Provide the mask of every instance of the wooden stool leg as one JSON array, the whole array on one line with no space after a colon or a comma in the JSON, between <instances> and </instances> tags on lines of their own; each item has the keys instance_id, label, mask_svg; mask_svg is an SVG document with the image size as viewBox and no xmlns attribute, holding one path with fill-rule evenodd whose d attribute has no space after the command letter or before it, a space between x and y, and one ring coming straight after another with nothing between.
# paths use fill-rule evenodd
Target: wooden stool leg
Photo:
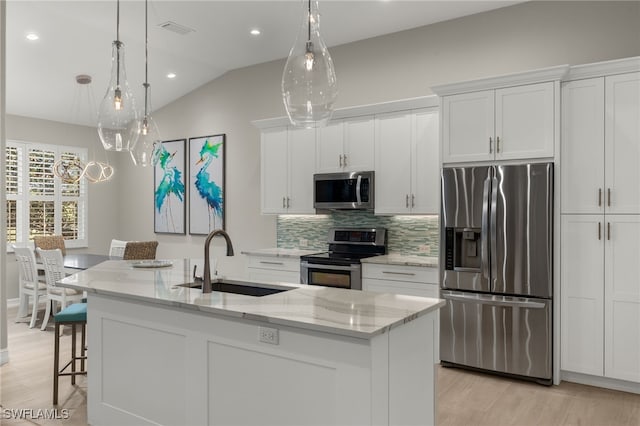
<instances>
[{"instance_id":1,"label":"wooden stool leg","mask_svg":"<svg viewBox=\"0 0 640 426\"><path fill-rule=\"evenodd\" d=\"M86 323L83 323L81 327L82 327L81 332L81 363L81 371L85 371L85 367L86 347Z\"/></svg>"},{"instance_id":2,"label":"wooden stool leg","mask_svg":"<svg viewBox=\"0 0 640 426\"><path fill-rule=\"evenodd\" d=\"M53 389L53 405L57 405L58 401L58 390L59 368L59 324L57 323L55 324L54 351L54 366Z\"/></svg>"},{"instance_id":3,"label":"wooden stool leg","mask_svg":"<svg viewBox=\"0 0 640 426\"><path fill-rule=\"evenodd\" d=\"M71 373L75 373L76 369L76 324L72 323L71 327L72 331L71 341L72 345L71 354ZM72 374L71 377L71 384L75 386L75 374Z\"/></svg>"}]
</instances>

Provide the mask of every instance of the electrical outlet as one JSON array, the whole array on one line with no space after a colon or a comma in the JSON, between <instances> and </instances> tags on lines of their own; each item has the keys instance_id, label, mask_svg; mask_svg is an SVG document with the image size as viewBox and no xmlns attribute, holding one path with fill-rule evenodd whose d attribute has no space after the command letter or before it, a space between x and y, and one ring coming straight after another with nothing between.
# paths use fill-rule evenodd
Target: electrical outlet
<instances>
[{"instance_id":1,"label":"electrical outlet","mask_svg":"<svg viewBox=\"0 0 640 426\"><path fill-rule=\"evenodd\" d=\"M425 253L429 253L431 252L431 248L430 245L421 245L418 247L419 251L420 252Z\"/></svg>"},{"instance_id":2,"label":"electrical outlet","mask_svg":"<svg viewBox=\"0 0 640 426\"><path fill-rule=\"evenodd\" d=\"M259 327L259 341L266 343L277 345L279 344L279 330L274 328Z\"/></svg>"},{"instance_id":3,"label":"electrical outlet","mask_svg":"<svg viewBox=\"0 0 640 426\"><path fill-rule=\"evenodd\" d=\"M299 240L299 246L302 247L308 247L308 240L303 238L302 238L300 239Z\"/></svg>"}]
</instances>

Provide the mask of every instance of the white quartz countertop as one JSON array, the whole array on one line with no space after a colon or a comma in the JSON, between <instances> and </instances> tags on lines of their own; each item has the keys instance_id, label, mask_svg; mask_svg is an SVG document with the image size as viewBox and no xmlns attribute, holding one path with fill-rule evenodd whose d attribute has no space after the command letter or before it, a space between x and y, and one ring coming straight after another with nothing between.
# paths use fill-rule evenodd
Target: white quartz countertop
<instances>
[{"instance_id":1,"label":"white quartz countertop","mask_svg":"<svg viewBox=\"0 0 640 426\"><path fill-rule=\"evenodd\" d=\"M410 255L392 254L387 255L375 256L367 258L361 260L362 263L380 264L397 265L410 266L429 267L438 268L438 257L431 257Z\"/></svg>"},{"instance_id":2,"label":"white quartz countertop","mask_svg":"<svg viewBox=\"0 0 640 426\"><path fill-rule=\"evenodd\" d=\"M94 267L67 277L59 282L60 286L86 291L90 299L92 294L105 295L129 300L168 306L174 308L258 321L360 338L370 338L444 306L443 300L419 297L283 283L262 283L252 282L241 277L225 277L225 281L238 281L246 285L292 289L287 291L260 297L249 296L220 292L204 294L199 289L177 286L192 281L193 259L174 259L171 267L153 268L133 267L132 261L116 260L106 261Z\"/></svg>"},{"instance_id":3,"label":"white quartz countertop","mask_svg":"<svg viewBox=\"0 0 640 426\"><path fill-rule=\"evenodd\" d=\"M306 250L296 249L274 248L266 248L264 249L245 250L240 253L245 255L256 256L278 257L285 258L299 258L302 256L317 253L323 250Z\"/></svg>"}]
</instances>

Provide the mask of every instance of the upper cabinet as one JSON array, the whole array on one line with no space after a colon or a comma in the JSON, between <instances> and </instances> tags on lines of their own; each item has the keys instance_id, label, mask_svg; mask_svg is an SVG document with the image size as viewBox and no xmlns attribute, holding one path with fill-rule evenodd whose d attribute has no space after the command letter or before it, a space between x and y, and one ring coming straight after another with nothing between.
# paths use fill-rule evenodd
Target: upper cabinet
<instances>
[{"instance_id":1,"label":"upper cabinet","mask_svg":"<svg viewBox=\"0 0 640 426\"><path fill-rule=\"evenodd\" d=\"M313 129L288 129L283 127L263 130L261 138L261 210L263 214L311 214L315 213L313 206L313 176L315 164L315 133Z\"/></svg>"},{"instance_id":2,"label":"upper cabinet","mask_svg":"<svg viewBox=\"0 0 640 426\"><path fill-rule=\"evenodd\" d=\"M323 173L374 170L374 116L366 116L354 118L338 120L316 130L316 173Z\"/></svg>"},{"instance_id":3,"label":"upper cabinet","mask_svg":"<svg viewBox=\"0 0 640 426\"><path fill-rule=\"evenodd\" d=\"M609 76L584 79L564 83L562 91L563 100L562 121L562 213L569 214L640 214L640 192L637 187L640 179L640 73L634 72Z\"/></svg>"},{"instance_id":4,"label":"upper cabinet","mask_svg":"<svg viewBox=\"0 0 640 426\"><path fill-rule=\"evenodd\" d=\"M439 214L439 197L438 114L437 108L376 115L375 164L375 214Z\"/></svg>"},{"instance_id":5,"label":"upper cabinet","mask_svg":"<svg viewBox=\"0 0 640 426\"><path fill-rule=\"evenodd\" d=\"M557 123L560 78L568 71L566 65L546 69L470 82L439 86L432 89L442 97L441 136L442 163L448 163L553 158Z\"/></svg>"}]
</instances>

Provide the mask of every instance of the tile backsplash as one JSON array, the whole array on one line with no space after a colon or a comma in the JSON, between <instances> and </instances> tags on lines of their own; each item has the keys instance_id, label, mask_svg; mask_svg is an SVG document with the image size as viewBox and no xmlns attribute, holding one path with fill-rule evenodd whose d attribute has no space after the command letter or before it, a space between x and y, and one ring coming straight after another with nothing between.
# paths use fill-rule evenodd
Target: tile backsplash
<instances>
[{"instance_id":1,"label":"tile backsplash","mask_svg":"<svg viewBox=\"0 0 640 426\"><path fill-rule=\"evenodd\" d=\"M386 228L388 233L388 252L411 255L438 256L439 233L438 216L375 216L372 212L362 211L338 211L324 215L282 215L277 218L277 248L291 248L327 250L328 229L338 227L356 227L360 228L381 227Z\"/></svg>"}]
</instances>

